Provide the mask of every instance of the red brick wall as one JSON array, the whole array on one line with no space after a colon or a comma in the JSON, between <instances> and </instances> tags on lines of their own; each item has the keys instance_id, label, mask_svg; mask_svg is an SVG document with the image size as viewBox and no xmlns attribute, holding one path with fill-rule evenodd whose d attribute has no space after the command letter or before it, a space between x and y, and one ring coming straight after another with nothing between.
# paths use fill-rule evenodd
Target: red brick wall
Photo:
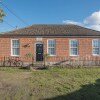
<instances>
[{"instance_id":1,"label":"red brick wall","mask_svg":"<svg viewBox=\"0 0 100 100\"><path fill-rule=\"evenodd\" d=\"M96 39L94 38L43 38L43 41L39 41L44 43L44 53L47 53L47 40L50 39L56 39L56 58L59 57L67 57L69 56L70 58L69 47L69 40L72 39L77 39L79 42L79 56L83 56L87 55L92 56L92 39ZM20 39L20 57L26 57L24 56L28 53L32 53L35 57L35 43L37 42L36 39L37 38L14 38L16 39ZM0 57L7 56L11 56L11 39L15 39L13 38L0 38ZM24 47L24 45L28 44L29 42L30 46L31 47Z\"/></svg>"}]
</instances>

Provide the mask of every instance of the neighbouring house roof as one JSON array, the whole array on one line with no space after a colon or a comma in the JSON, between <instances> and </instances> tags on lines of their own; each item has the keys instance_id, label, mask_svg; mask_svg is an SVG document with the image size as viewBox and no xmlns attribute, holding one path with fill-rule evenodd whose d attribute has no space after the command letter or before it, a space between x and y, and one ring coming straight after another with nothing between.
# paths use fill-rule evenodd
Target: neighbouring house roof
<instances>
[{"instance_id":1,"label":"neighbouring house roof","mask_svg":"<svg viewBox=\"0 0 100 100\"><path fill-rule=\"evenodd\" d=\"M86 36L84 37L89 36L96 36L96 37L100 36L100 32L98 31L97 31L90 29L75 25L66 25L64 24L60 25L56 24L58 25L52 24L54 25L44 24L41 24L37 25L33 25L25 28L17 29L16 30L3 33L1 36L60 36L58 37L63 36L70 36L68 37L74 36L72 37L77 36Z\"/></svg>"}]
</instances>

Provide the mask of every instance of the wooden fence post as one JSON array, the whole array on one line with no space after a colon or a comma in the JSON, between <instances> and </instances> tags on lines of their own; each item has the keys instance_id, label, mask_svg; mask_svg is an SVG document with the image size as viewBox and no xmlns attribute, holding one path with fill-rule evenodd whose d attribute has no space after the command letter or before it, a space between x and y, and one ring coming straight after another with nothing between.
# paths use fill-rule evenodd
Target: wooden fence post
<instances>
[{"instance_id":1,"label":"wooden fence post","mask_svg":"<svg viewBox=\"0 0 100 100\"><path fill-rule=\"evenodd\" d=\"M5 55L4 57L3 65L5 68Z\"/></svg>"},{"instance_id":2,"label":"wooden fence post","mask_svg":"<svg viewBox=\"0 0 100 100\"><path fill-rule=\"evenodd\" d=\"M32 55L32 67L34 63L34 57Z\"/></svg>"},{"instance_id":3,"label":"wooden fence post","mask_svg":"<svg viewBox=\"0 0 100 100\"><path fill-rule=\"evenodd\" d=\"M46 66L45 63L46 63L46 59L44 55L44 68Z\"/></svg>"}]
</instances>

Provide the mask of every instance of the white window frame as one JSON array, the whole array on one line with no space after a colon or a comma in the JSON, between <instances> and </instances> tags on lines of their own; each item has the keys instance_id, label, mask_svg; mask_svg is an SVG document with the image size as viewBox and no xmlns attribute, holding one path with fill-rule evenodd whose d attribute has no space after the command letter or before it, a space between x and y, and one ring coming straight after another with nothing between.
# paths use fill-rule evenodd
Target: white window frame
<instances>
[{"instance_id":1,"label":"white window frame","mask_svg":"<svg viewBox=\"0 0 100 100\"><path fill-rule=\"evenodd\" d=\"M20 56L20 43L19 46L19 55L13 55L13 51L12 42L14 40L19 40L19 44L20 42L20 40L18 39L11 39L11 56Z\"/></svg>"},{"instance_id":2,"label":"white window frame","mask_svg":"<svg viewBox=\"0 0 100 100\"><path fill-rule=\"evenodd\" d=\"M48 55L51 56L56 56L56 40L54 39L48 39L47 42L47 54L49 54L48 51L49 48L48 43L49 40L55 40L55 48L54 46L55 50L55 54L53 55Z\"/></svg>"},{"instance_id":3,"label":"white window frame","mask_svg":"<svg viewBox=\"0 0 100 100\"><path fill-rule=\"evenodd\" d=\"M73 39L69 40L69 46L70 56L78 56L79 54L79 41L76 39ZM76 47L71 47L71 41L77 41L78 42L78 46ZM77 55L75 55L71 54L71 48L77 48Z\"/></svg>"},{"instance_id":4,"label":"white window frame","mask_svg":"<svg viewBox=\"0 0 100 100\"><path fill-rule=\"evenodd\" d=\"M95 56L100 56L100 40L98 39L93 39L92 42L92 55ZM94 54L93 51L94 48L98 48L97 47L93 47L93 41L95 40L99 41L99 48L98 46L99 50L99 54Z\"/></svg>"}]
</instances>

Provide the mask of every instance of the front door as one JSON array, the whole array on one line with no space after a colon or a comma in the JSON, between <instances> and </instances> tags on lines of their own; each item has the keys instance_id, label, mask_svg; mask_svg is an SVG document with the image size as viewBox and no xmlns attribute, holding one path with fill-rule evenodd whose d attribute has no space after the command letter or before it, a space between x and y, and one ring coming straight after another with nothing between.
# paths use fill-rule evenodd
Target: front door
<instances>
[{"instance_id":1,"label":"front door","mask_svg":"<svg viewBox=\"0 0 100 100\"><path fill-rule=\"evenodd\" d=\"M43 61L43 44L36 44L36 61Z\"/></svg>"}]
</instances>

